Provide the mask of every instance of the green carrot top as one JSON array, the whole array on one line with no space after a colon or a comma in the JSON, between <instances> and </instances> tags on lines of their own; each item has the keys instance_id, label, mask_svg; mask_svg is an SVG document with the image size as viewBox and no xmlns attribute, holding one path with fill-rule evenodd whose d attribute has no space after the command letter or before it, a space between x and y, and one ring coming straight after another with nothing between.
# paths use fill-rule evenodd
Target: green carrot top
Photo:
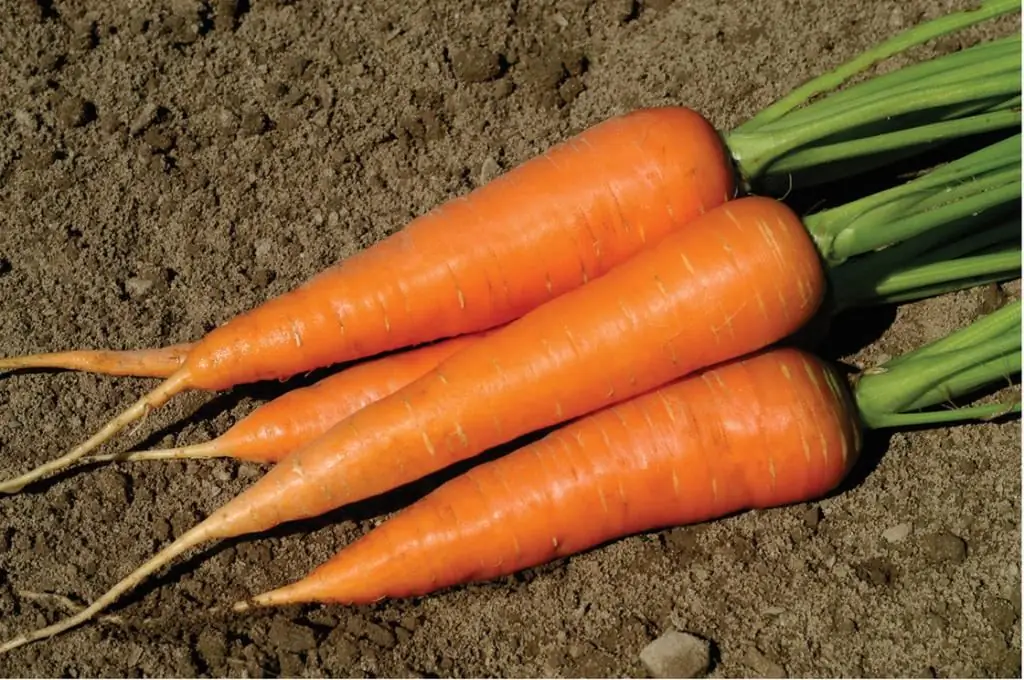
<instances>
[{"instance_id":1,"label":"green carrot top","mask_svg":"<svg viewBox=\"0 0 1024 680\"><path fill-rule=\"evenodd\" d=\"M1019 376L1021 368L1021 300L1016 300L966 327L883 364L863 371L856 379L854 393L863 422L870 428L897 427L992 419L1013 413L1020 413L1021 403L1018 395L1016 401L956 407L954 401L984 389L1009 384L1014 375Z\"/></svg>"},{"instance_id":2,"label":"green carrot top","mask_svg":"<svg viewBox=\"0 0 1024 680\"><path fill-rule=\"evenodd\" d=\"M894 187L838 206L802 216L821 254L830 278L829 314L864 305L902 302L1018 277L1021 269L1020 222L1021 178L1021 137L1020 133L953 160Z\"/></svg>"},{"instance_id":3,"label":"green carrot top","mask_svg":"<svg viewBox=\"0 0 1024 680\"><path fill-rule=\"evenodd\" d=\"M744 190L772 194L790 187L815 185L875 168L948 140L995 130L1017 127L1021 124L1020 101L1021 40L1019 34L992 41L876 76L837 92L829 92L881 61L930 40L1020 9L1020 0L988 0L975 9L954 13L926 22L868 50L833 71L810 81L723 136L731 150Z\"/></svg>"}]
</instances>

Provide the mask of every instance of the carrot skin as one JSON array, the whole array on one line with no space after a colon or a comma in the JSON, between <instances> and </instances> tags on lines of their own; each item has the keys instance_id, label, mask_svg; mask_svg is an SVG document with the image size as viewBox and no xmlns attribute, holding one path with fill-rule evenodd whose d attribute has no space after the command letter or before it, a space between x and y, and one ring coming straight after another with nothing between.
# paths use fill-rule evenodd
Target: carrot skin
<instances>
[{"instance_id":1,"label":"carrot skin","mask_svg":"<svg viewBox=\"0 0 1024 680\"><path fill-rule=\"evenodd\" d=\"M448 358L432 371L396 393L362 409L292 455L209 518L219 537L265 530L283 522L315 516L398 487L520 436L591 412L642 393L700 369L756 351L792 334L811 318L822 302L826 280L814 244L796 215L780 201L752 196L719 207L588 285L561 296Z\"/></svg>"},{"instance_id":2,"label":"carrot skin","mask_svg":"<svg viewBox=\"0 0 1024 680\"><path fill-rule=\"evenodd\" d=\"M421 595L463 583L492 579L586 550L607 541L640 532L710 520L747 509L772 507L815 499L829 492L846 476L859 454L861 426L850 391L834 368L805 351L784 348L721 364L578 420L502 458L474 467L390 518L299 581L254 599L262 605L308 602L367 603L382 599Z\"/></svg>"},{"instance_id":3,"label":"carrot skin","mask_svg":"<svg viewBox=\"0 0 1024 680\"><path fill-rule=\"evenodd\" d=\"M309 370L443 338L495 328L601 275L734 195L735 185L729 158L716 129L699 114L682 106L639 110L600 123L466 195L452 200L413 221L392 236L320 273L303 285L225 323L197 343L186 364L192 386L215 391L246 382L289 377Z\"/></svg>"},{"instance_id":4,"label":"carrot skin","mask_svg":"<svg viewBox=\"0 0 1024 680\"><path fill-rule=\"evenodd\" d=\"M347 416L397 391L433 369L444 359L484 337L487 332L460 336L360 363L307 387L290 391L256 409L229 429L217 439L218 448L226 456L257 463L277 463L292 452L313 441Z\"/></svg>"}]
</instances>

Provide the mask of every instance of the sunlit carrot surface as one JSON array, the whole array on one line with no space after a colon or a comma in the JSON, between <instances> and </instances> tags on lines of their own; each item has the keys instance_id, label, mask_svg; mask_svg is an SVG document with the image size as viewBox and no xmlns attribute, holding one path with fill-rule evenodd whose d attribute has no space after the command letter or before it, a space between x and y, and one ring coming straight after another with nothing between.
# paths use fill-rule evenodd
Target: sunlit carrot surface
<instances>
[{"instance_id":1,"label":"sunlit carrot surface","mask_svg":"<svg viewBox=\"0 0 1024 680\"><path fill-rule=\"evenodd\" d=\"M249 488L182 535L79 614L36 635L49 635L86 620L183 552L208 541L266 530L288 521L314 516L395 488L518 437L622 401L709 366L762 349L792 334L812 317L823 301L825 277L815 245L797 216L781 202L753 196L721 205L600 277L541 306L450 356L418 380L356 412L289 456Z\"/></svg>"}]
</instances>

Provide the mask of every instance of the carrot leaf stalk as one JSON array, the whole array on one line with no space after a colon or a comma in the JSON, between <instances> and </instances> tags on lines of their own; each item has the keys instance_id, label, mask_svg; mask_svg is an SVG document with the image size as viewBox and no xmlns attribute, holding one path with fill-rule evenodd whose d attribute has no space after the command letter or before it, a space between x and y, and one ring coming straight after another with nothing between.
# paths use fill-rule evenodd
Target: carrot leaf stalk
<instances>
[{"instance_id":1,"label":"carrot leaf stalk","mask_svg":"<svg viewBox=\"0 0 1024 680\"><path fill-rule=\"evenodd\" d=\"M871 428L885 428L957 422L962 420L989 419L1020 412L1021 402L987 404L939 409L931 408L971 394L983 387L1008 379L1021 370L1021 300L1016 300L967 327L895 360L867 370L858 377L855 396L864 423Z\"/></svg>"},{"instance_id":2,"label":"carrot leaf stalk","mask_svg":"<svg viewBox=\"0 0 1024 680\"><path fill-rule=\"evenodd\" d=\"M724 135L745 189L765 192L782 176L792 184L806 186L833 180L837 173L843 177L890 162L895 158L950 139L1019 126L1020 70L1021 66L1020 35L989 42L887 73L828 95L795 111L786 97L784 106L764 117L757 116ZM968 14L972 22L1019 8L1019 2L998 1L981 11Z\"/></svg>"},{"instance_id":3,"label":"carrot leaf stalk","mask_svg":"<svg viewBox=\"0 0 1024 680\"><path fill-rule=\"evenodd\" d=\"M1019 216L1009 217L1018 208L1021 197L1021 138L1019 134L952 161L904 183L843 205L805 216L802 220L815 241L830 273L832 313L867 304L901 302L1019 276L1021 263L1019 229Z\"/></svg>"},{"instance_id":4,"label":"carrot leaf stalk","mask_svg":"<svg viewBox=\"0 0 1024 680\"><path fill-rule=\"evenodd\" d=\"M751 132L774 122L819 95L839 87L851 78L869 69L884 60L934 39L1000 16L1020 7L1020 0L986 0L974 9L948 14L918 25L871 48L834 70L811 80L769 106L737 128L738 132Z\"/></svg>"}]
</instances>

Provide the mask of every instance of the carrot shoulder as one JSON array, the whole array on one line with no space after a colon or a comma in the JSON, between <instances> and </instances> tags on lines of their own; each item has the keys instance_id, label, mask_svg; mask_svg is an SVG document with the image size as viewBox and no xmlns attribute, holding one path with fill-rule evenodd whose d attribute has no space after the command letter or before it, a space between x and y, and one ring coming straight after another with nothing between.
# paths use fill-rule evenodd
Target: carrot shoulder
<instances>
[{"instance_id":1,"label":"carrot shoulder","mask_svg":"<svg viewBox=\"0 0 1024 680\"><path fill-rule=\"evenodd\" d=\"M717 366L582 418L511 454L469 470L402 511L342 551L300 581L254 598L251 604L272 605L306 602L368 603L382 598L420 595L467 582L491 579L592 548L606 541L657 528L700 522L752 508L762 508L815 499L836 487L854 463L860 448L860 424L850 392L834 369L805 351L779 349Z\"/></svg>"}]
</instances>

